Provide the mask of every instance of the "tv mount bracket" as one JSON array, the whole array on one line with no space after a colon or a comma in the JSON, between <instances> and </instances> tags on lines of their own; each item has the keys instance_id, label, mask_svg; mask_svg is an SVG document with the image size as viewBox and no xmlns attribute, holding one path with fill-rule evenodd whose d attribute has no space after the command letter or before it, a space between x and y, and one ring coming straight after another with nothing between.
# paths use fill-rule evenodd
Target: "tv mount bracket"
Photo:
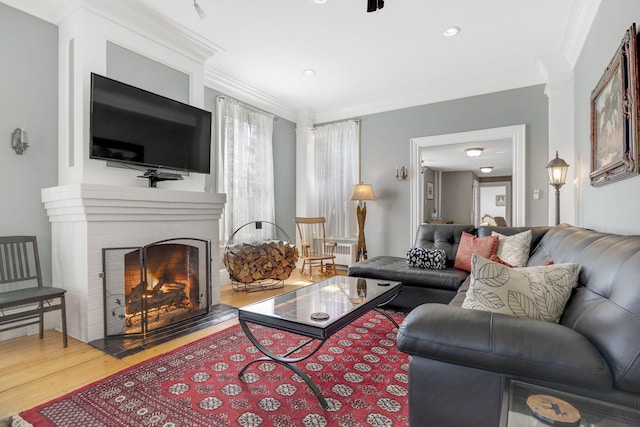
<instances>
[{"instance_id":1,"label":"tv mount bracket","mask_svg":"<svg viewBox=\"0 0 640 427\"><path fill-rule=\"evenodd\" d=\"M145 178L149 180L149 187L156 188L157 186L157 182L163 181L167 181L182 180L184 179L182 175L175 173L161 172L157 170L153 169L149 169L142 175L137 177L141 178Z\"/></svg>"}]
</instances>

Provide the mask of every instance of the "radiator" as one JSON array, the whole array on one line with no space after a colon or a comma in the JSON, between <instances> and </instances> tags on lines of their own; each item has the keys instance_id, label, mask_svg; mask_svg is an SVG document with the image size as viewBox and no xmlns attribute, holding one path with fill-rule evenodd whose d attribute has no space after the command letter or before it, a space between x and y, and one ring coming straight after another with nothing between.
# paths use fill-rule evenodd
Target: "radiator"
<instances>
[{"instance_id":1,"label":"radiator","mask_svg":"<svg viewBox=\"0 0 640 427\"><path fill-rule=\"evenodd\" d=\"M348 265L353 263L356 261L357 251L357 243L338 243L336 248L334 252L335 256L335 263L341 265Z\"/></svg>"},{"instance_id":2,"label":"radiator","mask_svg":"<svg viewBox=\"0 0 640 427\"><path fill-rule=\"evenodd\" d=\"M343 265L348 266L356 261L357 251L357 243L338 243L334 251L335 259L335 263L339 265ZM322 253L322 239L314 238L314 249L315 253Z\"/></svg>"}]
</instances>

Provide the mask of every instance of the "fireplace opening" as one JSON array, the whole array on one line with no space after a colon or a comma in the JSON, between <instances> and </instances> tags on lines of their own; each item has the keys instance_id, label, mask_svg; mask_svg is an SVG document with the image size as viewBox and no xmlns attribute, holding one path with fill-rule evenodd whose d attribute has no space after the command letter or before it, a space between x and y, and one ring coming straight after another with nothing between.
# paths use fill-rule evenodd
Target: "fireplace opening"
<instances>
[{"instance_id":1,"label":"fireplace opening","mask_svg":"<svg viewBox=\"0 0 640 427\"><path fill-rule=\"evenodd\" d=\"M105 337L135 334L145 334L150 331L169 327L187 319L208 313L210 309L210 273L209 269L210 251L210 242L197 239L171 239L136 248L103 248L105 319Z\"/></svg>"}]
</instances>

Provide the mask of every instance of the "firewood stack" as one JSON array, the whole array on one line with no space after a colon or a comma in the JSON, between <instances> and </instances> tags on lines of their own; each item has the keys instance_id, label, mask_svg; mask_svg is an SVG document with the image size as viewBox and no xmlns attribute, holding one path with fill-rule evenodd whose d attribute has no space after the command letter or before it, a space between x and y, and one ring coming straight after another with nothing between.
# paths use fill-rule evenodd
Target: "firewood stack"
<instances>
[{"instance_id":1,"label":"firewood stack","mask_svg":"<svg viewBox=\"0 0 640 427\"><path fill-rule=\"evenodd\" d=\"M281 281L287 279L296 267L296 263L298 259L298 251L296 246L290 243L281 241L265 241L249 244L243 243L228 247L224 259L224 264L232 279L240 283L246 284L266 280L274 280Z\"/></svg>"}]
</instances>

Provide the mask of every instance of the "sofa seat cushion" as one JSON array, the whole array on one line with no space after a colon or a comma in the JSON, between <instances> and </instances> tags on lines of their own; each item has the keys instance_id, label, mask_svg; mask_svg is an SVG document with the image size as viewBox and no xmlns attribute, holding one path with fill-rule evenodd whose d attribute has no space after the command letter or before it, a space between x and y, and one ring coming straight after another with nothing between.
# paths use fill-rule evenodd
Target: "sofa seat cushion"
<instances>
[{"instance_id":1,"label":"sofa seat cushion","mask_svg":"<svg viewBox=\"0 0 640 427\"><path fill-rule=\"evenodd\" d=\"M405 318L398 332L398 347L403 352L416 357L423 357L474 368L498 372L519 377L529 377L597 390L611 390L613 384L609 366L593 344L581 334L559 324L524 318L518 318L484 311L470 310L443 304L425 304L416 308Z\"/></svg>"},{"instance_id":2,"label":"sofa seat cushion","mask_svg":"<svg viewBox=\"0 0 640 427\"><path fill-rule=\"evenodd\" d=\"M350 264L348 272L349 276L363 277L386 280L400 281L406 286L412 286L447 290L456 292L468 275L466 272L450 268L439 270L434 270L408 266L405 258L401 257L383 256L377 256L354 264Z\"/></svg>"}]
</instances>

